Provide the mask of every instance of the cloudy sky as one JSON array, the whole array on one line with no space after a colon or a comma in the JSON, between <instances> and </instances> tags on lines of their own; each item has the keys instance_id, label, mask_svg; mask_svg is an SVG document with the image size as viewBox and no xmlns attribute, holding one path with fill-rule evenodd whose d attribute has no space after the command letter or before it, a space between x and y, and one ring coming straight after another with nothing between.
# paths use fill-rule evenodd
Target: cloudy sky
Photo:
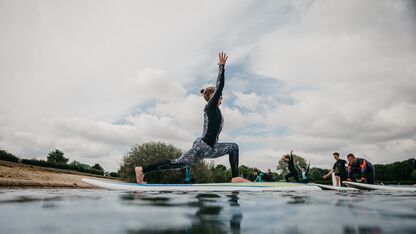
<instances>
[{"instance_id":1,"label":"cloudy sky","mask_svg":"<svg viewBox=\"0 0 416 234\"><path fill-rule=\"evenodd\" d=\"M186 150L201 133L204 101L199 94L200 87L215 84L218 52L225 51L229 54L222 110L225 120L220 141L238 142L241 152L241 163L263 169L275 167L280 156L291 149L308 159L316 166L328 167L333 163L332 152L337 150L343 155L352 152L375 163L383 163L407 159L416 155L416 5L414 1L272 1L129 1L81 0L70 1L52 0L40 1L0 0L0 148L27 158L46 158L47 153L56 148L63 150L70 159L92 164L98 162L107 170L116 170L123 156L133 145L151 141L162 141ZM228 166L228 157L214 161Z\"/></svg>"}]
</instances>

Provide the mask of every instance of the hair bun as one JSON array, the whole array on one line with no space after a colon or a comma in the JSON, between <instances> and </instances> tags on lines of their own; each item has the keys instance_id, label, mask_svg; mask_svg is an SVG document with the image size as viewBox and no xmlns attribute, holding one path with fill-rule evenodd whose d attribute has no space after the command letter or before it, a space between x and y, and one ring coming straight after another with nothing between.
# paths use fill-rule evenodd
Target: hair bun
<instances>
[{"instance_id":1,"label":"hair bun","mask_svg":"<svg viewBox=\"0 0 416 234\"><path fill-rule=\"evenodd\" d=\"M200 93L203 94L205 93L205 89L204 88L200 90Z\"/></svg>"}]
</instances>

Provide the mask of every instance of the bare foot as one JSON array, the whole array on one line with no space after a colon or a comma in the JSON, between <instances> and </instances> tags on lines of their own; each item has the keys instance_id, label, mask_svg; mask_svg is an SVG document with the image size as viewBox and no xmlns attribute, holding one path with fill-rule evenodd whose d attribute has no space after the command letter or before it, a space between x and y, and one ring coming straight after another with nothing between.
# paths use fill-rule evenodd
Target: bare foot
<instances>
[{"instance_id":1,"label":"bare foot","mask_svg":"<svg viewBox=\"0 0 416 234\"><path fill-rule=\"evenodd\" d=\"M138 184L142 184L146 183L144 181L144 175L142 167L135 167L136 180Z\"/></svg>"},{"instance_id":2,"label":"bare foot","mask_svg":"<svg viewBox=\"0 0 416 234\"><path fill-rule=\"evenodd\" d=\"M241 177L235 177L233 178L232 178L231 182L234 183L239 183L248 182L252 182Z\"/></svg>"}]
</instances>

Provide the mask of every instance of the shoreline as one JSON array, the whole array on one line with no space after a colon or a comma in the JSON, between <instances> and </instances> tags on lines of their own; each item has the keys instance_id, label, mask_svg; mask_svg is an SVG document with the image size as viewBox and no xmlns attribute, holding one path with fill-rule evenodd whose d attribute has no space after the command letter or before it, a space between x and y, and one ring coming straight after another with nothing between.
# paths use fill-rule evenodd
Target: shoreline
<instances>
[{"instance_id":1,"label":"shoreline","mask_svg":"<svg viewBox=\"0 0 416 234\"><path fill-rule=\"evenodd\" d=\"M59 169L51 168L47 168L0 160L0 189L19 189L42 188L67 188L82 189L98 189L98 188L85 183L80 180L83 178L97 178L115 181L121 181L119 180L99 175L95 175L79 172Z\"/></svg>"}]
</instances>

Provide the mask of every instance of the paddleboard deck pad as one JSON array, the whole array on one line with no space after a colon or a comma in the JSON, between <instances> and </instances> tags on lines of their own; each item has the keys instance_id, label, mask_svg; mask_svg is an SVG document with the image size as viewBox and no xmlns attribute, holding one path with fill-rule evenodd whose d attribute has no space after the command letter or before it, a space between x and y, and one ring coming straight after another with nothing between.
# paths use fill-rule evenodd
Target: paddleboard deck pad
<instances>
[{"instance_id":1,"label":"paddleboard deck pad","mask_svg":"<svg viewBox=\"0 0 416 234\"><path fill-rule=\"evenodd\" d=\"M345 191L356 191L360 189L349 187L342 187L327 185L320 184L310 183L310 185L318 186L319 187L323 190L328 190Z\"/></svg>"},{"instance_id":2,"label":"paddleboard deck pad","mask_svg":"<svg viewBox=\"0 0 416 234\"><path fill-rule=\"evenodd\" d=\"M221 183L199 184L145 184L129 183L117 182L106 180L100 180L87 178L83 178L82 181L88 184L101 188L112 190L135 191L231 191L229 192L236 191L314 191L321 190L318 186L298 183L272 182L250 183Z\"/></svg>"},{"instance_id":3,"label":"paddleboard deck pad","mask_svg":"<svg viewBox=\"0 0 416 234\"><path fill-rule=\"evenodd\" d=\"M411 191L416 192L416 186L396 186L380 185L368 184L353 182L344 181L343 183L347 185L358 189L365 190L380 190L399 191Z\"/></svg>"}]
</instances>

